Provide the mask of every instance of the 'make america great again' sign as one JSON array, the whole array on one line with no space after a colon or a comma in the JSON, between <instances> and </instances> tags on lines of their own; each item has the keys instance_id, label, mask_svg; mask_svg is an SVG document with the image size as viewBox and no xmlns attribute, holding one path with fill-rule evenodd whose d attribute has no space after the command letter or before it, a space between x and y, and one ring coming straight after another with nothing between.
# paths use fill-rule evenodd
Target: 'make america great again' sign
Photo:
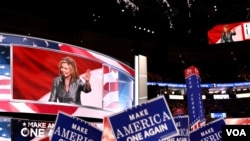
<instances>
[{"instance_id":1,"label":"'make america great again' sign","mask_svg":"<svg viewBox=\"0 0 250 141\"><path fill-rule=\"evenodd\" d=\"M176 126L172 115L168 105L164 97L160 96L147 102L132 108L126 110L120 113L108 117L110 123L115 137L117 141L158 141L167 139L178 134L178 130Z\"/></svg>"},{"instance_id":2,"label":"'make america great again' sign","mask_svg":"<svg viewBox=\"0 0 250 141\"><path fill-rule=\"evenodd\" d=\"M89 123L77 117L71 116L65 113L61 112L59 112L56 119L55 126L53 131L52 138L50 141L101 141L102 133L99 129L93 126Z\"/></svg>"}]
</instances>

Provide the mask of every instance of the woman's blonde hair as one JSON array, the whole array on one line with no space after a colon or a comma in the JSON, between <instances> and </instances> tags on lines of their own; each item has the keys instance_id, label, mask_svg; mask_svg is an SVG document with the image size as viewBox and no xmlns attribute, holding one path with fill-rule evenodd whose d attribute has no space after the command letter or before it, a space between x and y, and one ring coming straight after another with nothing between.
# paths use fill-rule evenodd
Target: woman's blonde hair
<instances>
[{"instance_id":1,"label":"woman's blonde hair","mask_svg":"<svg viewBox=\"0 0 250 141\"><path fill-rule=\"evenodd\" d=\"M60 62L59 63L58 68L59 66L59 71L61 74L60 68L61 70L61 65L64 63L68 64L71 72L71 82L75 82L79 77L76 63L74 59L70 57L67 56L67 57L62 58Z\"/></svg>"}]
</instances>

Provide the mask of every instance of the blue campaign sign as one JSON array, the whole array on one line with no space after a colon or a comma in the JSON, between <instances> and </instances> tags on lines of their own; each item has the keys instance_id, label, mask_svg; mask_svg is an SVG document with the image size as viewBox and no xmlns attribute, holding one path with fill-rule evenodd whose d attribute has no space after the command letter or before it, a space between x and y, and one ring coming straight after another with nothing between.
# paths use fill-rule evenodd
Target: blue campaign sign
<instances>
[{"instance_id":1,"label":"blue campaign sign","mask_svg":"<svg viewBox=\"0 0 250 141\"><path fill-rule=\"evenodd\" d=\"M194 67L196 66L192 66L184 70L185 76L186 85L187 93L188 108L190 124L191 130L197 129L197 123L201 122L204 123L205 121L205 113L204 108L201 91L200 76L198 68Z\"/></svg>"},{"instance_id":2,"label":"blue campaign sign","mask_svg":"<svg viewBox=\"0 0 250 141\"><path fill-rule=\"evenodd\" d=\"M163 96L159 96L149 101L135 107L133 107L124 111L108 117L110 123L114 134L117 141L159 141L167 139L178 134L178 130L175 124L174 119L172 115L168 105L164 97Z\"/></svg>"},{"instance_id":3,"label":"blue campaign sign","mask_svg":"<svg viewBox=\"0 0 250 141\"><path fill-rule=\"evenodd\" d=\"M189 116L187 115L183 115L181 116L175 116L174 119L177 129L178 127L179 134L167 140L168 141L188 141L190 140L189 131L190 131L189 128Z\"/></svg>"},{"instance_id":4,"label":"blue campaign sign","mask_svg":"<svg viewBox=\"0 0 250 141\"><path fill-rule=\"evenodd\" d=\"M220 141L222 140L222 126L225 125L225 122L223 118L219 119L218 119L211 122L200 128L199 129L192 132L191 130L190 134L190 141Z\"/></svg>"},{"instance_id":5,"label":"blue campaign sign","mask_svg":"<svg viewBox=\"0 0 250 141\"><path fill-rule=\"evenodd\" d=\"M70 116L62 112L59 112L55 123L55 127L54 127L52 136L51 141L101 141L102 135L102 131L94 127L89 123L77 117Z\"/></svg>"}]
</instances>

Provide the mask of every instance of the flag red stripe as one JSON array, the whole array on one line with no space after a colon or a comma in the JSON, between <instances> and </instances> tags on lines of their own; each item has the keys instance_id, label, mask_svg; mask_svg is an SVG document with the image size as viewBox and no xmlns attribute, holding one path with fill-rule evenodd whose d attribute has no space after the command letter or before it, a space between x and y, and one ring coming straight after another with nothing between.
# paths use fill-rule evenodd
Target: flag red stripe
<instances>
[{"instance_id":1,"label":"flag red stripe","mask_svg":"<svg viewBox=\"0 0 250 141\"><path fill-rule=\"evenodd\" d=\"M130 75L134 77L135 75L134 69L129 67L129 66L126 65L122 63L119 63Z\"/></svg>"},{"instance_id":2,"label":"flag red stripe","mask_svg":"<svg viewBox=\"0 0 250 141\"><path fill-rule=\"evenodd\" d=\"M19 112L18 108L17 110L15 106L14 108L13 104L12 106L9 101L1 101L1 105L0 109L5 111L14 112Z\"/></svg>"},{"instance_id":3,"label":"flag red stripe","mask_svg":"<svg viewBox=\"0 0 250 141\"><path fill-rule=\"evenodd\" d=\"M57 111L61 111L69 114L73 114L78 108L79 107L71 106L58 105L42 104L26 103L26 105L37 113L41 113L54 114L59 112Z\"/></svg>"},{"instance_id":4,"label":"flag red stripe","mask_svg":"<svg viewBox=\"0 0 250 141\"><path fill-rule=\"evenodd\" d=\"M103 90L112 91L118 91L118 83L116 82L107 82L109 83L105 83L103 87L105 89Z\"/></svg>"},{"instance_id":5,"label":"flag red stripe","mask_svg":"<svg viewBox=\"0 0 250 141\"><path fill-rule=\"evenodd\" d=\"M1 81L0 79L0 85L10 85L10 80L6 79L2 79Z\"/></svg>"},{"instance_id":6,"label":"flag red stripe","mask_svg":"<svg viewBox=\"0 0 250 141\"><path fill-rule=\"evenodd\" d=\"M101 60L98 58L97 58L91 54L91 53L86 50L82 48L77 48L73 46L65 44L61 44L63 45L60 45L60 50L69 52L76 53L82 56L88 57L89 58L94 59L101 62L103 61Z\"/></svg>"},{"instance_id":7,"label":"flag red stripe","mask_svg":"<svg viewBox=\"0 0 250 141\"><path fill-rule=\"evenodd\" d=\"M10 94L10 89L0 89L0 94Z\"/></svg>"},{"instance_id":8,"label":"flag red stripe","mask_svg":"<svg viewBox=\"0 0 250 141\"><path fill-rule=\"evenodd\" d=\"M103 67L103 74L106 74L110 72L109 67L105 65Z\"/></svg>"}]
</instances>

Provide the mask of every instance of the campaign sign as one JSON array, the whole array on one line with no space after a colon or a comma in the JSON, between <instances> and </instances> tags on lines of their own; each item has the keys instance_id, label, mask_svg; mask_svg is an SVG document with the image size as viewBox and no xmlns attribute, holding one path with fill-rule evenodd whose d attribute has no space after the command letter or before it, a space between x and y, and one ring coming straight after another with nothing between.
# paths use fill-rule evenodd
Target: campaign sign
<instances>
[{"instance_id":1,"label":"campaign sign","mask_svg":"<svg viewBox=\"0 0 250 141\"><path fill-rule=\"evenodd\" d=\"M159 141L167 139L178 134L178 130L175 124L174 119L172 115L168 105L164 97L160 96L139 105L126 110L108 117L110 123L114 134L117 141Z\"/></svg>"},{"instance_id":2,"label":"campaign sign","mask_svg":"<svg viewBox=\"0 0 250 141\"><path fill-rule=\"evenodd\" d=\"M221 141L222 139L222 128L225 124L225 122L223 118L219 119L218 119L211 122L202 127L197 130L193 131L190 132L190 141Z\"/></svg>"},{"instance_id":3,"label":"campaign sign","mask_svg":"<svg viewBox=\"0 0 250 141\"><path fill-rule=\"evenodd\" d=\"M205 114L203 102L201 92L200 78L200 74L199 69L194 66L192 66L184 70L185 76L186 85L187 93L188 108L189 114L189 119L191 130L191 131L196 129L199 128L201 123L205 123Z\"/></svg>"},{"instance_id":4,"label":"campaign sign","mask_svg":"<svg viewBox=\"0 0 250 141\"><path fill-rule=\"evenodd\" d=\"M188 141L190 140L189 135L189 116L187 115L183 115L179 116L175 116L174 119L174 120L179 132L179 135L173 137L166 140L167 141Z\"/></svg>"},{"instance_id":5,"label":"campaign sign","mask_svg":"<svg viewBox=\"0 0 250 141\"><path fill-rule=\"evenodd\" d=\"M11 119L12 129L12 135L11 140L14 141L23 141L32 140L49 136L52 134L54 126L54 121L43 121L39 120L21 119L13 119L15 118Z\"/></svg>"},{"instance_id":6,"label":"campaign sign","mask_svg":"<svg viewBox=\"0 0 250 141\"><path fill-rule=\"evenodd\" d=\"M56 120L55 125L52 136L51 141L101 141L102 133L102 131L97 128L93 126L89 123L77 117L71 116L66 114L62 112L59 112Z\"/></svg>"}]
</instances>

